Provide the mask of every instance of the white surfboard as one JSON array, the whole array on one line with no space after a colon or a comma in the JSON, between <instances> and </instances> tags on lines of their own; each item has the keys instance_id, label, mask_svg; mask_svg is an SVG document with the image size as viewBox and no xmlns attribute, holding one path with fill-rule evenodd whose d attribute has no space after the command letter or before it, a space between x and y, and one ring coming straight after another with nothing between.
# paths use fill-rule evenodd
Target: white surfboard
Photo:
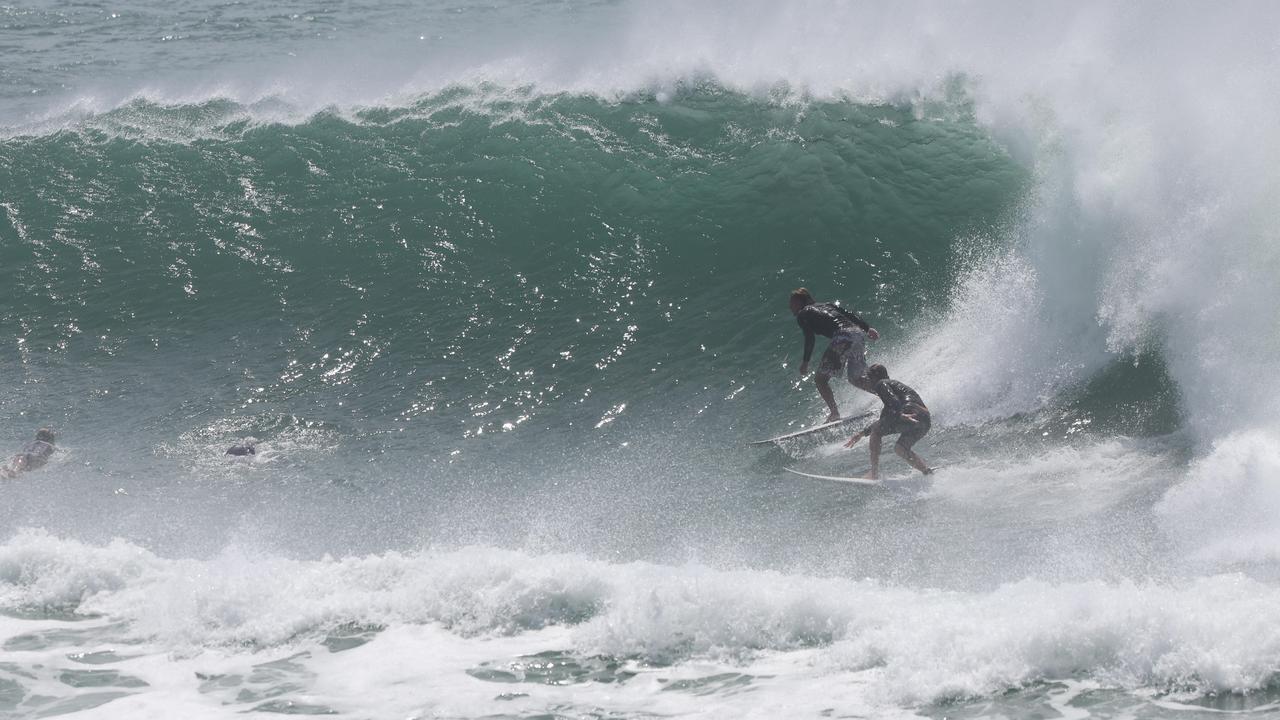
<instances>
[{"instance_id":1,"label":"white surfboard","mask_svg":"<svg viewBox=\"0 0 1280 720\"><path fill-rule=\"evenodd\" d=\"M862 477L850 476L837 476L809 473L792 468L783 468L788 472L800 476L812 479L863 485L882 485L885 478L873 480ZM890 480L897 481L928 477L912 469L909 474L898 477L887 478ZM934 465L931 469L935 471L946 465Z\"/></svg>"},{"instance_id":2,"label":"white surfboard","mask_svg":"<svg viewBox=\"0 0 1280 720\"><path fill-rule=\"evenodd\" d=\"M804 472L793 468L784 468L784 471L800 476L812 479L864 485L880 485L881 481L858 477L834 476L824 475Z\"/></svg>"},{"instance_id":3,"label":"white surfboard","mask_svg":"<svg viewBox=\"0 0 1280 720\"><path fill-rule=\"evenodd\" d=\"M805 436L852 422L866 419L873 415L873 410L837 420L806 428L763 440L749 441L746 445L763 445Z\"/></svg>"}]
</instances>

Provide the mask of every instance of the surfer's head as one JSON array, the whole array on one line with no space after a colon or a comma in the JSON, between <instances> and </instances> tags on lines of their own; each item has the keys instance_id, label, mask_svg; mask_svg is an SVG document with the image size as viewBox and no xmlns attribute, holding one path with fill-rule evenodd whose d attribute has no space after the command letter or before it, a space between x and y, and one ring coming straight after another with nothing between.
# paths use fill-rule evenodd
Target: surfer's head
<instances>
[{"instance_id":1,"label":"surfer's head","mask_svg":"<svg viewBox=\"0 0 1280 720\"><path fill-rule=\"evenodd\" d=\"M790 308L793 314L797 314L805 307L815 302L815 300L810 292L807 288L801 287L792 291L790 295Z\"/></svg>"},{"instance_id":2,"label":"surfer's head","mask_svg":"<svg viewBox=\"0 0 1280 720\"><path fill-rule=\"evenodd\" d=\"M889 375L885 366L878 364L874 364L867 368L866 375L873 383L889 379Z\"/></svg>"},{"instance_id":3,"label":"surfer's head","mask_svg":"<svg viewBox=\"0 0 1280 720\"><path fill-rule=\"evenodd\" d=\"M55 442L55 434L50 428L41 428L36 432L35 439L38 441L46 442L51 444Z\"/></svg>"}]
</instances>

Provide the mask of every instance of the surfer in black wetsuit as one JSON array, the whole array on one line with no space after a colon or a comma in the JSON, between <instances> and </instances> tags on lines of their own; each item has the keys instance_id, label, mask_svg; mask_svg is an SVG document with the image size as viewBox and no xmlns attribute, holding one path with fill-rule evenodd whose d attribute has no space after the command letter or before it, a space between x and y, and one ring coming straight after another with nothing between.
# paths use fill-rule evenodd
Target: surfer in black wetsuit
<instances>
[{"instance_id":1,"label":"surfer in black wetsuit","mask_svg":"<svg viewBox=\"0 0 1280 720\"><path fill-rule=\"evenodd\" d=\"M849 382L866 392L872 392L871 385L865 378L866 366L865 351L866 339L877 340L880 334L861 318L832 303L817 303L809 291L802 287L790 294L790 308L804 333L804 354L800 369L802 376L807 373L817 334L832 339L821 359L814 379L820 395L829 408L828 422L838 420L840 416L829 381L832 376L844 368Z\"/></svg>"},{"instance_id":2,"label":"surfer in black wetsuit","mask_svg":"<svg viewBox=\"0 0 1280 720\"><path fill-rule=\"evenodd\" d=\"M929 432L931 425L931 417L929 411L916 391L903 383L890 379L884 365L876 364L868 368L867 377L873 384L870 389L882 400L884 406L878 420L850 438L844 447L852 447L864 437L869 437L871 468L866 479L878 479L882 436L898 434L899 438L895 446L895 452L923 474L930 474L934 471L911 447Z\"/></svg>"},{"instance_id":3,"label":"surfer in black wetsuit","mask_svg":"<svg viewBox=\"0 0 1280 720\"><path fill-rule=\"evenodd\" d=\"M240 442L228 448L224 454L230 456L238 456L240 457L252 455L256 455L256 448L257 440L252 437L246 437Z\"/></svg>"},{"instance_id":4,"label":"surfer in black wetsuit","mask_svg":"<svg viewBox=\"0 0 1280 720\"><path fill-rule=\"evenodd\" d=\"M18 473L37 469L44 466L54 451L55 434L49 428L41 428L36 433L35 440L25 445L22 451L13 457L9 464L0 469L0 476L11 478L16 477Z\"/></svg>"}]
</instances>

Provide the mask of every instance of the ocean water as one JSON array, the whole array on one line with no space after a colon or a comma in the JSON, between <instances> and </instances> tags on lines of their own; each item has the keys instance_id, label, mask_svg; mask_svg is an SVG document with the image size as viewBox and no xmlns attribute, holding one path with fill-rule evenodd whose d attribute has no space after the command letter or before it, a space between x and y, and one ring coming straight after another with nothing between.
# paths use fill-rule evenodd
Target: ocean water
<instances>
[{"instance_id":1,"label":"ocean water","mask_svg":"<svg viewBox=\"0 0 1280 720\"><path fill-rule=\"evenodd\" d=\"M772 2L66 2L0 5L0 450L14 453L43 425L60 436L50 465L0 484L0 718L196 718L314 714L356 718L1207 718L1280 715L1280 274L1280 35L1280 7L1270 3ZM868 354L923 395L935 424L917 450L944 469L925 479L888 454L881 488L801 481L783 468L847 475L867 468L866 444L847 451L838 432L760 448L745 443L815 423L826 410L799 369L801 341L786 294L799 285L856 310L882 332ZM840 381L836 397L850 415L879 404ZM251 435L258 455L231 459L223 450Z\"/></svg>"}]
</instances>

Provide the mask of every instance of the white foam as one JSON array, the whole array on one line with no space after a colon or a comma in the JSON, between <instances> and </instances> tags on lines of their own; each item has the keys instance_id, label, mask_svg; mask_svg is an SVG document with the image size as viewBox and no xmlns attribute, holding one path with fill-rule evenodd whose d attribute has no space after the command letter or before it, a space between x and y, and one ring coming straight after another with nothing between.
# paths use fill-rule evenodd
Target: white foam
<instances>
[{"instance_id":1,"label":"white foam","mask_svg":"<svg viewBox=\"0 0 1280 720\"><path fill-rule=\"evenodd\" d=\"M1182 470L1168 458L1127 440L1111 439L1089 444L1081 443L1029 453L1020 450L995 452L946 467L932 485L931 494L975 509L992 518L1016 518L1024 523L1040 517L1044 522L1062 522L1109 516L1109 509L1147 488L1166 488L1170 478L1181 477Z\"/></svg>"},{"instance_id":2,"label":"white foam","mask_svg":"<svg viewBox=\"0 0 1280 720\"><path fill-rule=\"evenodd\" d=\"M984 696L1040 680L1084 677L1117 688L1190 688L1202 691L1250 690L1265 686L1280 659L1280 639L1268 630L1280 621L1280 589L1235 574L1166 582L1100 581L1059 584L1025 579L984 592L952 592L843 579L688 565L610 564L570 555L533 555L485 548L302 561L229 549L212 561L164 560L120 542L98 548L28 532L2 547L7 607L80 598L76 608L129 622L124 653L140 656L119 668L144 677L161 694L193 692L193 682L170 670L173 662L209 675L305 652L304 696L324 706L350 708L371 695L392 698L397 714L437 691L461 704L430 705L461 714L495 712L493 685L475 693L463 671L481 662L548 650L676 663L661 676L694 677L718 671L784 675L754 697L764 707L780 707L789 685L817 687L856 677L848 703L889 708L953 697ZM389 628L364 648L330 655L316 644L328 632L351 623ZM631 709L675 710L652 675L608 695ZM32 663L72 649L52 648L14 659ZM5 620L3 630L12 634L26 622L44 627L55 622ZM149 707L181 707L194 700L157 700ZM79 595L66 589L85 576L92 579ZM413 678L433 678L434 685L405 689Z\"/></svg>"},{"instance_id":3,"label":"white foam","mask_svg":"<svg viewBox=\"0 0 1280 720\"><path fill-rule=\"evenodd\" d=\"M1156 508L1168 536L1177 543L1190 561L1197 564L1274 563L1280 560L1280 437L1277 431L1258 429L1231 434L1216 441L1211 452L1193 464L1184 483L1170 491Z\"/></svg>"}]
</instances>

